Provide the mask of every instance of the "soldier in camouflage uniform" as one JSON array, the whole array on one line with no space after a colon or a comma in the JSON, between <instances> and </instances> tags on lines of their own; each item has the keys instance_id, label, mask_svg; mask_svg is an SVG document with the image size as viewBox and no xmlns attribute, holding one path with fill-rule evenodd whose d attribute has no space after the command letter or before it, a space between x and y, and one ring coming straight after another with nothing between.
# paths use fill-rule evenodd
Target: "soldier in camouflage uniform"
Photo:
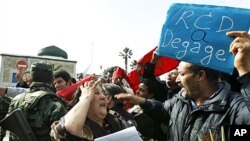
<instances>
[{"instance_id":1,"label":"soldier in camouflage uniform","mask_svg":"<svg viewBox=\"0 0 250 141\"><path fill-rule=\"evenodd\" d=\"M11 100L10 98L4 95L2 96L0 96L0 120L1 120L5 117L8 112L8 108ZM5 131L3 131L3 130L0 126L0 140L2 141L5 135Z\"/></svg>"},{"instance_id":2,"label":"soldier in camouflage uniform","mask_svg":"<svg viewBox=\"0 0 250 141\"><path fill-rule=\"evenodd\" d=\"M21 109L26 117L32 129L33 130L38 141L49 141L50 139L49 133L50 131L50 127L53 122L60 119L62 116L66 114L66 110L64 106L60 100L53 91L51 87L52 86L53 72L53 66L45 63L36 63L36 62L31 65L31 71L30 69L32 83L30 87L30 92L24 93L17 96L12 100L9 109L9 113L18 108L22 108ZM19 140L13 135L11 135L10 140Z\"/></svg>"}]
</instances>

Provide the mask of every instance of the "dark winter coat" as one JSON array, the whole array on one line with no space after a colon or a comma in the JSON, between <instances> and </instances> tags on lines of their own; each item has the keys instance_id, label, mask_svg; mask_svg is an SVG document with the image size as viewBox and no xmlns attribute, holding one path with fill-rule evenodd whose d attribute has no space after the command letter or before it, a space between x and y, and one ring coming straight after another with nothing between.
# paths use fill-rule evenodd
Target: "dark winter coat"
<instances>
[{"instance_id":1,"label":"dark winter coat","mask_svg":"<svg viewBox=\"0 0 250 141\"><path fill-rule=\"evenodd\" d=\"M230 85L225 82L219 82L219 90L214 94L207 100L200 105L193 109L192 110L191 100L187 99L182 96L182 91L181 91L171 99L162 103L156 101L150 100L146 100L141 106L147 114L156 120L164 122L169 125L169 140L174 141L194 141L198 140L198 134L201 138L209 132L209 128L213 132L220 133L222 125L224 127L225 131L226 138L230 138L228 133L230 125L238 125L245 124L250 125L250 113L243 98L241 94L235 93L230 92Z\"/></svg>"},{"instance_id":2,"label":"dark winter coat","mask_svg":"<svg viewBox=\"0 0 250 141\"><path fill-rule=\"evenodd\" d=\"M241 89L241 92L244 98L246 104L249 110L250 110L250 72L240 77L239 77L238 81L239 80L243 85Z\"/></svg>"}]
</instances>

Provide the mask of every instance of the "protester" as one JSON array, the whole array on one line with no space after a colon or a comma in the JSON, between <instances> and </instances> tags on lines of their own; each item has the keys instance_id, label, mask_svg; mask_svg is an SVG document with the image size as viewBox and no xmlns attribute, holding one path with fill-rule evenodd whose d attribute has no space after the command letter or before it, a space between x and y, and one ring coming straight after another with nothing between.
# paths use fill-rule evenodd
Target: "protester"
<instances>
[{"instance_id":1,"label":"protester","mask_svg":"<svg viewBox=\"0 0 250 141\"><path fill-rule=\"evenodd\" d=\"M175 68L174 69L166 73L165 80L165 82L167 94L165 98L167 99L165 100L170 99L176 94L180 91L181 87L177 84L179 83L176 83L176 79L178 75L178 70L179 69Z\"/></svg>"},{"instance_id":2,"label":"protester","mask_svg":"<svg viewBox=\"0 0 250 141\"><path fill-rule=\"evenodd\" d=\"M16 87L29 88L29 87L31 83L30 79L30 75L29 72L24 72L23 70L19 70L16 75L16 80L18 81L16 85Z\"/></svg>"},{"instance_id":3,"label":"protester","mask_svg":"<svg viewBox=\"0 0 250 141\"><path fill-rule=\"evenodd\" d=\"M66 114L66 110L58 97L56 96L51 87L53 76L53 66L45 63L38 63L36 62L31 64L31 79L32 83L30 87L30 91L26 93L21 94L15 97L14 98L11 102L9 109L9 113L10 113L16 109L19 108L22 110L27 119L36 136L38 141L46 141L50 140L49 131L50 133L50 127L53 122L60 119L62 116ZM11 140L16 140L16 139L15 135L11 135Z\"/></svg>"},{"instance_id":4,"label":"protester","mask_svg":"<svg viewBox=\"0 0 250 141\"><path fill-rule=\"evenodd\" d=\"M112 76L112 78L111 83L115 84L119 86L124 90L127 92L125 93L134 93L133 89L132 88L133 85L132 84L125 70L120 67L116 67L116 68L113 73ZM128 104L130 103L125 103L125 106L124 106L126 110L127 110L133 106L134 105Z\"/></svg>"},{"instance_id":5,"label":"protester","mask_svg":"<svg viewBox=\"0 0 250 141\"><path fill-rule=\"evenodd\" d=\"M143 111L139 105L136 105L127 111L133 114L135 119L137 123L137 128L144 138L144 140L153 140L162 141L166 140L166 134L164 134L166 129L160 127L165 127L161 122L154 120L151 118L146 114ZM164 89L159 85L155 79L149 78L146 78L142 79L138 89L137 88L136 94L137 96L149 99L153 99L158 101L162 101L161 94L165 91L161 90Z\"/></svg>"},{"instance_id":6,"label":"protester","mask_svg":"<svg viewBox=\"0 0 250 141\"><path fill-rule=\"evenodd\" d=\"M139 87L136 92L136 95L142 97L150 99L154 99L160 101L164 102L161 100L163 100L162 97L162 93L164 93L165 92L161 86L161 85L158 84L156 80L152 79L145 78L143 79L142 79L139 85Z\"/></svg>"},{"instance_id":7,"label":"protester","mask_svg":"<svg viewBox=\"0 0 250 141\"><path fill-rule=\"evenodd\" d=\"M180 90L180 88L176 82L176 79L178 75L178 70L177 68L173 68L173 69L167 72L166 73L166 77L164 82L157 80L157 79L154 74L155 72L156 66L157 61L160 61L160 56L158 56L155 50L152 54L152 58L151 58L150 62L146 63L144 67L143 78L148 78L153 80L159 85L159 89L164 89L161 93L157 93L159 94L155 96L159 98L156 98L156 99L163 102L164 101L173 97L173 95L179 92Z\"/></svg>"},{"instance_id":8,"label":"protester","mask_svg":"<svg viewBox=\"0 0 250 141\"><path fill-rule=\"evenodd\" d=\"M115 84L119 86L126 91L130 93L133 93L133 90L132 90L130 81L127 74L125 70L119 67L117 67L113 73L111 83Z\"/></svg>"},{"instance_id":9,"label":"protester","mask_svg":"<svg viewBox=\"0 0 250 141\"><path fill-rule=\"evenodd\" d=\"M248 32L244 31L234 31L226 33L228 36L235 37L235 40L231 43L230 48L230 52L234 55L235 55L234 65L238 72L240 77L238 79L242 84L241 92L244 98L245 102L248 107L249 111L250 109L250 62L249 64L250 56L250 36Z\"/></svg>"},{"instance_id":10,"label":"protester","mask_svg":"<svg viewBox=\"0 0 250 141\"><path fill-rule=\"evenodd\" d=\"M117 67L118 69L118 66L117 66L113 66L106 69L107 82L109 83L113 82L112 81L113 74Z\"/></svg>"},{"instance_id":11,"label":"protester","mask_svg":"<svg viewBox=\"0 0 250 141\"><path fill-rule=\"evenodd\" d=\"M51 135L53 139L57 141L64 140L77 141L92 140L121 130L127 127L126 126L121 118L112 115L108 113L107 108L107 97L103 93L103 91L99 81L92 81L84 83L85 87L84 89L82 85L80 88L82 93L79 101L61 120L54 123L52 127Z\"/></svg>"},{"instance_id":12,"label":"protester","mask_svg":"<svg viewBox=\"0 0 250 141\"><path fill-rule=\"evenodd\" d=\"M71 86L72 84L76 83L76 82L75 78L71 77L69 73L67 71L63 70L59 70L53 73L55 74L53 74L54 78L53 83L55 88L57 92L62 91L62 90L67 88ZM67 110L69 110L75 105L78 100L79 97L77 89L75 91L71 91L73 92L67 95L70 95L70 99L65 99L67 98L60 96L62 95L57 95L65 102L64 104Z\"/></svg>"},{"instance_id":13,"label":"protester","mask_svg":"<svg viewBox=\"0 0 250 141\"><path fill-rule=\"evenodd\" d=\"M238 93L230 91L230 86L227 82L219 81L220 77L220 73L210 69L185 62L181 62L178 68L179 73L177 81L182 87L181 91L171 99L167 100L163 104L154 100L136 96L133 94L121 94L115 97L121 100L125 100L134 104L140 104L140 105L146 113L156 120L166 123L169 127L169 140L197 140L199 136L202 138L207 135L209 131L219 133L222 126L225 128L226 139L229 131L229 125L233 125L250 124L250 101L249 96L250 82L250 66L249 62L250 48L250 35L246 32L229 32L228 35L237 38L231 43L230 51L235 56L235 60L234 64L239 73L239 80L243 85L241 91L242 95ZM58 140L62 139L71 140L82 140L87 139L92 140L98 137L113 133L112 123L117 124L116 122L106 122L111 132L106 132L102 123L107 120L110 114L105 110L107 107L107 98L102 95L101 86L91 81L85 89L81 87L82 93L80 97L80 101L76 104L68 114L59 121L54 124L51 132L54 139ZM80 118L84 119L83 121L75 120ZM92 112L96 110L102 114ZM98 131L103 131L100 135ZM120 128L115 131L123 129L124 128ZM100 101L95 103L94 101Z\"/></svg>"},{"instance_id":14,"label":"protester","mask_svg":"<svg viewBox=\"0 0 250 141\"><path fill-rule=\"evenodd\" d=\"M12 98L19 94L23 93L24 92L28 92L30 85L31 85L30 72L28 71L25 72L21 70L19 70L16 75L16 80L18 81L16 85L16 87L0 87L0 95L5 95Z\"/></svg>"},{"instance_id":15,"label":"protester","mask_svg":"<svg viewBox=\"0 0 250 141\"><path fill-rule=\"evenodd\" d=\"M223 126L225 132L226 140L229 140L229 125L250 125L250 114L249 110L250 104L250 92L250 81L249 77L250 67L249 61L250 51L250 38L248 32L231 32L227 35L237 37L231 44L230 50L235 56L235 60L234 64L239 73L241 83L243 81L242 94L230 91L230 85L224 81L218 81L219 79L220 73L216 71L200 66L195 65L185 62L180 62L178 69L179 73L177 80L182 87L181 91L171 99L164 102L163 104L157 101L139 97L132 94L123 94L117 95L117 99L124 100L133 104L140 104L140 105L148 115L158 121L164 122L169 126L168 139L172 141L189 140L198 140L198 137L202 139L210 132L220 134L221 128ZM241 96L243 95L245 99Z\"/></svg>"},{"instance_id":16,"label":"protester","mask_svg":"<svg viewBox=\"0 0 250 141\"><path fill-rule=\"evenodd\" d=\"M165 88L166 85L161 83L161 81L154 75L156 67L157 66L155 66L160 57L155 53L157 52L153 52L152 54L152 58L151 58L150 62L145 63L144 68L144 69L140 84L138 89L139 89L140 89L140 85L146 85L150 91L149 90L149 94L154 94L153 98L162 102L166 100L167 94L167 92ZM149 88L153 86L155 88ZM138 90L136 92L137 93ZM149 96L148 98L150 98ZM150 84L151 83L153 84Z\"/></svg>"},{"instance_id":17,"label":"protester","mask_svg":"<svg viewBox=\"0 0 250 141\"><path fill-rule=\"evenodd\" d=\"M123 101L117 100L115 97L115 95L125 92L121 87L115 84L108 83L104 83L103 85L102 83L102 87L104 91L104 95L107 96L108 103L107 104L109 111L111 110L117 112L127 121L133 123L134 121L134 120L133 116L124 109L124 105Z\"/></svg>"},{"instance_id":18,"label":"protester","mask_svg":"<svg viewBox=\"0 0 250 141\"><path fill-rule=\"evenodd\" d=\"M61 70L54 72L53 77L54 75L54 79L53 82L54 86L56 89L56 91L59 91L70 86L71 84L72 86L72 78L68 72L64 70Z\"/></svg>"}]
</instances>

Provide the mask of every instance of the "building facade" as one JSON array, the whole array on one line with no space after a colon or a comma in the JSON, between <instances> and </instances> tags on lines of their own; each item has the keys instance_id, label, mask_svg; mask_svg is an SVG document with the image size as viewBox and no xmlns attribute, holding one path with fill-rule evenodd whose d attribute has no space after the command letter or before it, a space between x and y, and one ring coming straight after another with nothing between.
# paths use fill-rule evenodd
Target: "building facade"
<instances>
[{"instance_id":1,"label":"building facade","mask_svg":"<svg viewBox=\"0 0 250 141\"><path fill-rule=\"evenodd\" d=\"M43 56L27 56L8 54L0 54L0 86L15 86L17 82L15 77L17 72L18 72L18 68L26 68L26 66L28 71L29 70L32 63L35 62L44 62L49 63L54 65L54 68L57 68L68 71L72 77L76 77L76 65L77 61L73 61L65 59L59 57ZM23 62L25 64L19 64L19 62Z\"/></svg>"}]
</instances>

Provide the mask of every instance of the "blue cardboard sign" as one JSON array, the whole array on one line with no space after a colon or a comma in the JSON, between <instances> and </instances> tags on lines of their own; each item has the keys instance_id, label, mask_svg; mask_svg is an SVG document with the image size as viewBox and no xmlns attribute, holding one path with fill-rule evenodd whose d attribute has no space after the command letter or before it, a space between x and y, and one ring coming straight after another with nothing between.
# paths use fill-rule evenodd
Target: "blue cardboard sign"
<instances>
[{"instance_id":1,"label":"blue cardboard sign","mask_svg":"<svg viewBox=\"0 0 250 141\"><path fill-rule=\"evenodd\" d=\"M250 9L246 9L229 7L207 5L187 4L180 4L176 3L171 6L168 11L166 21L162 28L161 36L159 44L158 53L161 56L165 56L192 63L205 66L213 69L232 74L234 67L233 63L234 57L229 51L230 44L233 40L233 38L226 36L226 32L231 31L248 31L250 27Z\"/></svg>"}]
</instances>

